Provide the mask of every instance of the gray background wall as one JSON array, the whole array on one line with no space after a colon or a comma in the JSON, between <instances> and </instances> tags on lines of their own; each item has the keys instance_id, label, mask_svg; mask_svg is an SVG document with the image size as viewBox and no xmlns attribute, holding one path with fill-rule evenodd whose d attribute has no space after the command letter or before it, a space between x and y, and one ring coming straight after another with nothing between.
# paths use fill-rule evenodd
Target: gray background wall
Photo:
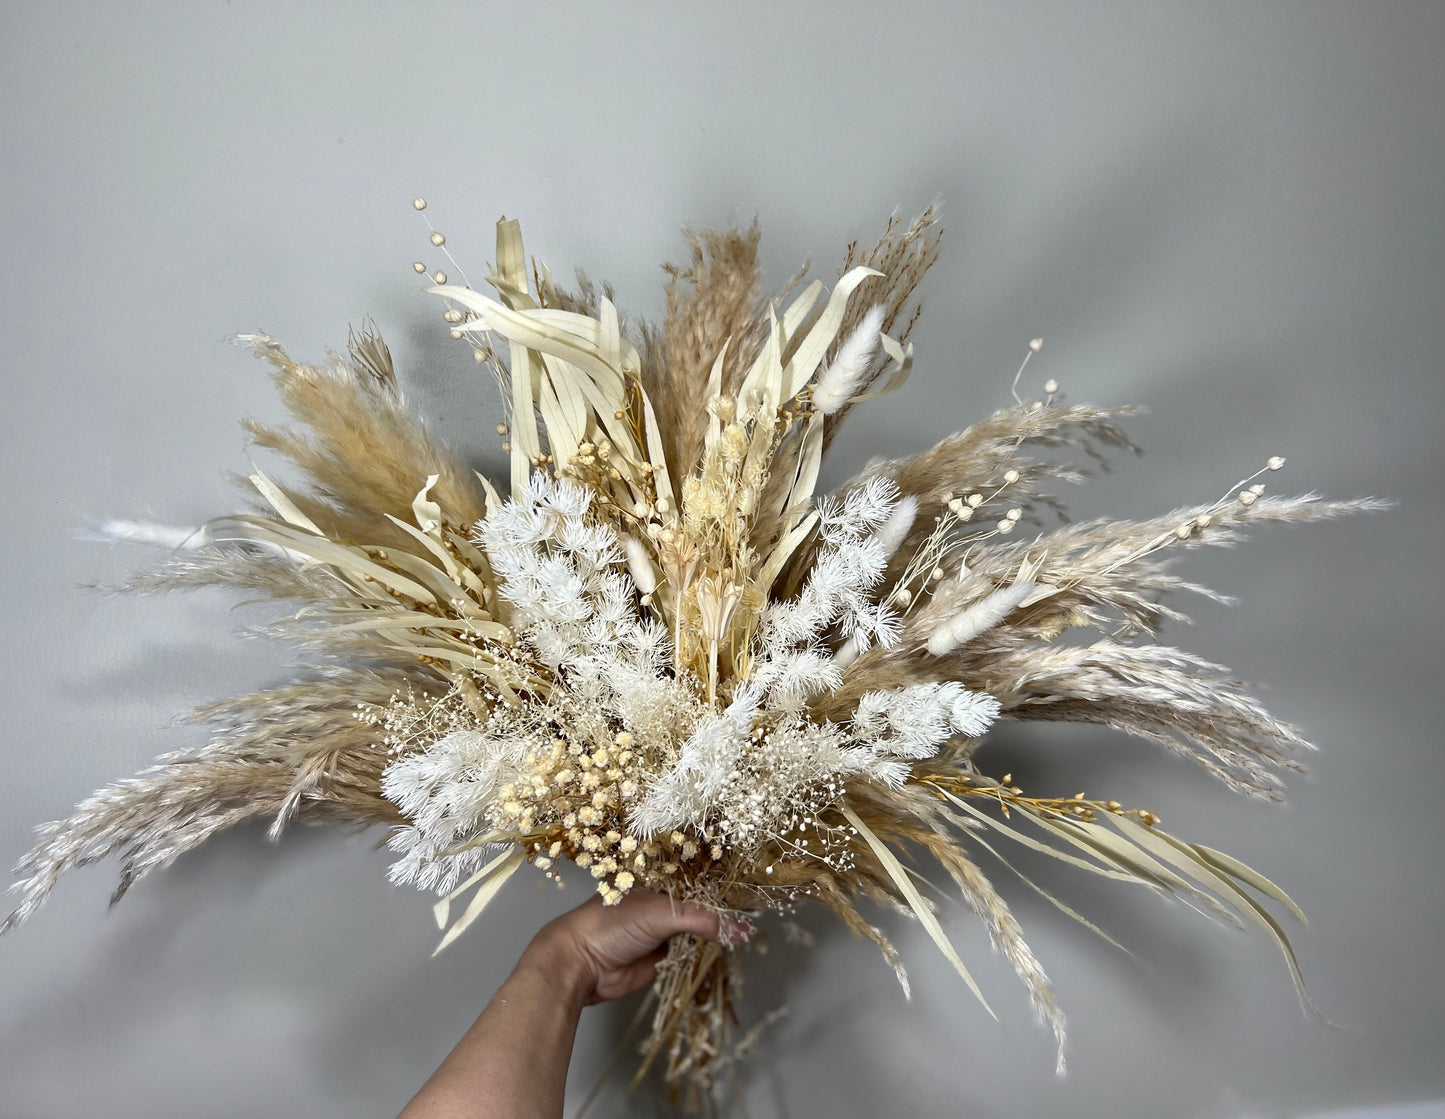
<instances>
[{"instance_id":1,"label":"gray background wall","mask_svg":"<svg viewBox=\"0 0 1445 1119\"><path fill-rule=\"evenodd\" d=\"M1297 939L1316 998L1340 1029L1302 1021L1274 949L1143 896L1036 870L1138 952L1137 965L1005 882L1072 1016L1071 1078L1060 1083L1020 991L964 912L947 920L1003 1018L988 1022L918 930L896 926L918 993L908 1005L871 949L816 919L817 951L755 960L758 1007L785 993L793 1012L762 1047L746 1091L752 1115L1290 1115L1445 1098L1442 1063L1440 637L1442 355L1445 351L1445 9L1434 3L582 5L219 4L5 4L0 10L0 330L4 724L0 734L0 860L21 855L32 826L195 735L172 719L193 704L283 677L280 654L233 633L256 616L217 598L107 601L81 585L127 572L143 557L76 540L90 517L115 513L191 524L229 508L224 471L246 467L239 417L279 418L262 368L222 338L260 327L314 357L369 312L390 337L414 404L462 448L485 453L497 412L488 388L448 342L408 263L432 255L408 199L423 192L463 262L482 272L498 214L521 216L529 247L563 275L578 265L615 281L625 307L658 312L662 261L680 252L680 226L761 216L770 275L781 281L805 257L829 277L847 241L942 194L950 222L909 389L860 413L831 470L834 481L873 454L917 448L1000 405L1025 341L1047 338L1032 384L1055 376L1075 398L1152 406L1131 428L1150 453L1072 498L1077 513L1141 515L1218 493L1270 453L1290 456L1279 486L1400 498L1398 513L1266 535L1245 550L1191 559L1193 575L1241 598L1239 609L1202 605L1181 642L1263 684L1276 711L1305 725L1324 748L1285 811L1241 802L1153 749L1092 731L1014 732L988 748L1036 787L1097 792L1155 808L1174 830L1225 847L1288 886L1315 920ZM107 916L113 867L71 875L36 921L0 943L0 1115L392 1115L488 999L534 928L580 897L517 880L479 929L437 961L426 898L388 887L373 839L302 829L277 846L243 829L145 882ZM610 1056L619 1017L589 1011L572 1071L576 1100ZM597 1114L633 1113L615 1092Z\"/></svg>"}]
</instances>

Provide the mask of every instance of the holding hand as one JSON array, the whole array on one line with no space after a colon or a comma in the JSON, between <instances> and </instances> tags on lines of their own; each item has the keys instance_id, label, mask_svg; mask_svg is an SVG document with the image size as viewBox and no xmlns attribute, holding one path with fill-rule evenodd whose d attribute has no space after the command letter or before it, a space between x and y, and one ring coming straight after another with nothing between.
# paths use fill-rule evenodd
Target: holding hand
<instances>
[{"instance_id":1,"label":"holding hand","mask_svg":"<svg viewBox=\"0 0 1445 1119\"><path fill-rule=\"evenodd\" d=\"M728 940L722 932L736 933L733 927L723 930L718 915L698 906L678 902L657 893L634 889L615 906L606 907L598 896L549 923L536 935L526 954L536 953L540 959L573 975L585 1006L620 998L652 982L657 962L664 957L666 940L680 933L691 933L709 941Z\"/></svg>"},{"instance_id":2,"label":"holding hand","mask_svg":"<svg viewBox=\"0 0 1445 1119\"><path fill-rule=\"evenodd\" d=\"M400 1119L561 1119L566 1073L580 1012L586 1006L624 996L652 982L669 937L687 932L711 941L737 942L747 930L744 924L720 920L716 913L645 890L632 890L617 906L605 907L598 896L547 924L532 940L510 976L470 1030L404 1110Z\"/></svg>"}]
</instances>

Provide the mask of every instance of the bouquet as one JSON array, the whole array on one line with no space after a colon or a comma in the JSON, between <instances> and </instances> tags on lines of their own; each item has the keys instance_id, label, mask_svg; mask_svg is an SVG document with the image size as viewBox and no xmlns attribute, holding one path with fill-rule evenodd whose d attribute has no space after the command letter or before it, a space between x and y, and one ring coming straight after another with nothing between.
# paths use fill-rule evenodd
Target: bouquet
<instances>
[{"instance_id":1,"label":"bouquet","mask_svg":"<svg viewBox=\"0 0 1445 1119\"><path fill-rule=\"evenodd\" d=\"M564 861L582 867L607 905L642 887L708 907L736 922L816 903L877 947L907 991L903 960L867 913L875 904L915 916L973 994L984 1001L913 865L923 857L942 868L1015 970L1063 1053L1064 1016L1014 917L979 865L1013 842L1103 877L1133 882L1274 938L1307 1002L1290 942L1266 902L1303 917L1283 889L1226 853L1169 835L1152 812L1060 789L1026 790L976 764L975 747L998 719L1079 721L1122 729L1194 760L1236 791L1272 800L1308 743L1215 665L1153 640L1177 592L1211 593L1172 571L1184 549L1234 543L1254 523L1317 521L1381 503L1270 495L1260 481L1284 464L1277 456L1218 498L1145 519L1042 526L1061 506L1047 486L1083 478L1077 458L1135 449L1115 421L1130 410L1065 402L1055 382L912 457L876 462L829 495L817 492L821 464L853 409L903 386L912 367L917 285L936 258L941 230L932 207L909 225L892 220L877 244L849 246L837 279L763 292L754 227L690 235L690 261L668 268L664 322L629 321L586 276L570 291L525 255L517 221L500 221L488 293L471 287L436 229L430 238L461 282L418 261L449 331L498 382L508 419L497 428L511 476L492 482L449 453L406 409L387 346L369 324L323 366L298 364L269 336L247 336L303 430L247 425L254 442L291 461L302 483L252 473L250 505L193 531L111 521L111 536L163 545L170 555L125 586L140 592L222 585L286 605L268 632L309 651L312 664L294 683L200 709L210 739L92 795L67 819L45 825L18 869L20 902L5 929L31 916L65 869L117 854L120 897L134 881L236 822L266 816L274 837L292 820L386 826L394 881L436 892L442 948L456 939L524 866L557 881ZM684 1103L700 1104L754 1040L736 1021L742 951L685 936L673 939L653 987L640 1075L655 1064Z\"/></svg>"}]
</instances>

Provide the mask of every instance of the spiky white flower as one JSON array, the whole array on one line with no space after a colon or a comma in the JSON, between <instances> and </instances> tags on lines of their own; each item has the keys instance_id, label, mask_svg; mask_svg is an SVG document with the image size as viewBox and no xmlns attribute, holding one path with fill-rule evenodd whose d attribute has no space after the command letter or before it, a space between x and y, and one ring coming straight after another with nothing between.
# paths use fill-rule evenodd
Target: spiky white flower
<instances>
[{"instance_id":1,"label":"spiky white flower","mask_svg":"<svg viewBox=\"0 0 1445 1119\"><path fill-rule=\"evenodd\" d=\"M854 732L877 752L915 759L931 757L944 742L955 736L974 738L980 737L998 715L1000 704L992 697L967 690L961 684L950 681L915 685L891 692L870 692L861 697L852 721Z\"/></svg>"},{"instance_id":2,"label":"spiky white flower","mask_svg":"<svg viewBox=\"0 0 1445 1119\"><path fill-rule=\"evenodd\" d=\"M411 882L423 887L448 891L487 853L476 847L464 852L453 852L484 829L485 814L497 788L511 778L522 757L525 743L520 740L494 737L479 731L455 731L424 749L409 754L390 765L382 776L381 790L412 822L394 830L387 843L404 856L389 870L393 883Z\"/></svg>"},{"instance_id":3,"label":"spiky white flower","mask_svg":"<svg viewBox=\"0 0 1445 1119\"><path fill-rule=\"evenodd\" d=\"M677 764L654 781L632 816L632 821L642 834L651 835L659 831L700 824L717 804L723 791L739 777L738 768L743 751L749 743L761 693L759 686L741 688L724 713L695 730L683 746Z\"/></svg>"},{"instance_id":4,"label":"spiky white flower","mask_svg":"<svg viewBox=\"0 0 1445 1119\"><path fill-rule=\"evenodd\" d=\"M845 638L859 633L859 648L865 647L869 638L890 645L898 633L890 607L874 602L871 594L885 572L890 552L878 535L879 527L887 524L899 505L897 486L889 479L877 476L850 492L842 501L827 499L819 504L819 533L823 541L804 586L795 599L770 605L764 616L762 635L763 661L778 661L789 648L811 643L834 623ZM768 669L760 668L764 680Z\"/></svg>"}]
</instances>

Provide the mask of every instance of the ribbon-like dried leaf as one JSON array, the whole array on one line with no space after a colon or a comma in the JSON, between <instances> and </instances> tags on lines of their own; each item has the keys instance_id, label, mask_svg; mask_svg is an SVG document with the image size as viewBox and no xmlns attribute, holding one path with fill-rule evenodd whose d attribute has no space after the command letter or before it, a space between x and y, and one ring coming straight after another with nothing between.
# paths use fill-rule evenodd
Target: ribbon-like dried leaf
<instances>
[{"instance_id":1,"label":"ribbon-like dried leaf","mask_svg":"<svg viewBox=\"0 0 1445 1119\"><path fill-rule=\"evenodd\" d=\"M898 888L904 899L944 956L955 969L987 1012L996 1020L997 1016L992 1010L972 976L953 947L927 902L921 896L905 870L885 843L877 837L848 805L842 803L839 807L843 815L865 840Z\"/></svg>"}]
</instances>

